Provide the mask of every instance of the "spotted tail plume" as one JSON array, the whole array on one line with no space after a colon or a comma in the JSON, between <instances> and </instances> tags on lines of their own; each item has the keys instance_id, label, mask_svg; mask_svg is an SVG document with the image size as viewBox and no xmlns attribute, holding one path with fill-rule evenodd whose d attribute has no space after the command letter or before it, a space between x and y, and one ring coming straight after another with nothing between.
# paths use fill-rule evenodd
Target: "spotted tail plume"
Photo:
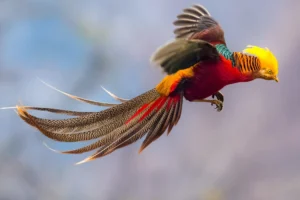
<instances>
[{"instance_id":1,"label":"spotted tail plume","mask_svg":"<svg viewBox=\"0 0 300 200\"><path fill-rule=\"evenodd\" d=\"M144 149L151 143L159 137L168 129L169 134L171 129L179 120L182 108L183 95L178 93L167 96L159 94L155 88L139 96L108 108L102 111L96 112L78 112L47 108L17 106L17 113L25 122L37 129L47 137L60 142L77 142L98 139L97 141L89 145L77 149L60 152L67 154L78 154L98 149L93 155L78 163L78 164L93 160L111 153L117 149L131 144L146 135L146 136L140 148L140 152ZM28 113L27 109L34 110L45 111L60 114L71 115L76 117L63 119L46 119L37 117Z\"/></svg>"}]
</instances>

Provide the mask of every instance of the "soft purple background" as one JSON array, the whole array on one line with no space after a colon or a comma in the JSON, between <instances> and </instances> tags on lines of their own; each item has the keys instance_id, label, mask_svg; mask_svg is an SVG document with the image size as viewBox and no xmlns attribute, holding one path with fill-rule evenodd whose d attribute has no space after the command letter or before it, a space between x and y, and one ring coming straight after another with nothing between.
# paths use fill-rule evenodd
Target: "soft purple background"
<instances>
[{"instance_id":1,"label":"soft purple background","mask_svg":"<svg viewBox=\"0 0 300 200\"><path fill-rule=\"evenodd\" d=\"M70 156L53 153L41 143L45 141L52 147L63 150L83 145L58 143L49 140L20 120L12 110L0 110L0 200L39 200L66 199L79 200L83 199L98 200L183 200L212 200L214 195L219 196L223 200L298 200L300 195L300 95L299 68L300 28L299 16L300 8L300 1L292 0L254 0L250 1L230 0L219 1L213 0L192 1L168 0L85 0L1 0L0 6L0 107L13 106L20 101L24 104L31 105L91 111L95 111L100 108L74 101L48 88L39 81L37 77L61 89L76 95L97 100L115 102L99 87L102 85L123 98L131 98L155 86L163 76L161 70L149 64L149 58L157 47L173 38L173 22L182 9L197 3L204 4L225 29L228 46L235 51L239 51L249 44L257 45L270 48L278 58L280 68L279 72L280 84L260 80L250 83L233 85L222 90L225 96L225 107L221 113L216 112L209 104L184 102L181 121L173 130L170 136L164 135L145 150L140 156L137 152L141 141L101 159L82 165L76 166L72 165L89 155ZM50 116L41 112L41 116Z\"/></svg>"}]
</instances>

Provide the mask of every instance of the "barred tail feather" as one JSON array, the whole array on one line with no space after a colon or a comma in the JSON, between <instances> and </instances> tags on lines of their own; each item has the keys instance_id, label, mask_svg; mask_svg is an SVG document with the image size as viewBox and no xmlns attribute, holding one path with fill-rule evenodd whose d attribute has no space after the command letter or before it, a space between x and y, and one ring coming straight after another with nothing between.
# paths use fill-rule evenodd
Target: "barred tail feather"
<instances>
[{"instance_id":1,"label":"barred tail feather","mask_svg":"<svg viewBox=\"0 0 300 200\"><path fill-rule=\"evenodd\" d=\"M157 92L153 89L131 100L124 103L120 104L99 112L93 112L89 114L84 115L73 118L63 119L58 120L52 119L45 119L36 117L29 114L30 120L40 125L39 128L45 128L52 131L56 132L60 132L64 133L69 132L75 133L76 132L81 132L90 131L98 129L104 126L108 128L101 128L100 132L102 132L101 135L104 135L115 129L117 127L122 125L127 120L122 113L126 113L129 115L136 111L136 107L143 105L146 100L150 102L160 96ZM27 111L20 106L18 110L22 109L23 111Z\"/></svg>"},{"instance_id":2,"label":"barred tail feather","mask_svg":"<svg viewBox=\"0 0 300 200\"><path fill-rule=\"evenodd\" d=\"M93 155L78 163L80 164L107 155L138 140L146 135L146 137L141 146L140 152L164 133L168 128L168 134L172 128L178 121L180 117L182 107L183 95L178 93L170 96L163 96L158 93L155 88L145 93L130 100L123 101L122 103L98 112L79 112L45 108L16 106L17 112L21 119L38 130L47 137L60 142L77 142L95 139L99 140L89 145L77 149L60 152L66 154L79 154L98 149ZM44 111L76 116L72 118L55 120L56 119L45 119L37 117L28 113L29 109Z\"/></svg>"},{"instance_id":3,"label":"barred tail feather","mask_svg":"<svg viewBox=\"0 0 300 200\"><path fill-rule=\"evenodd\" d=\"M95 101L87 99L70 94L59 89L47 83L40 79L39 80L48 87L68 97L81 102L87 103L93 105L107 107L109 107L117 105L118 104L107 103ZM121 101L119 102L124 102L127 100L118 97L107 90L103 87L102 88L102 89L115 99Z\"/></svg>"},{"instance_id":4,"label":"barred tail feather","mask_svg":"<svg viewBox=\"0 0 300 200\"><path fill-rule=\"evenodd\" d=\"M85 112L73 111L60 109L50 108L41 107L27 106L22 106L23 109L29 110L44 111L58 114L62 114L72 116L82 116L87 114L91 114L94 112ZM4 107L0 108L1 109L5 110L6 109L19 109L17 108L21 106L14 106L12 107Z\"/></svg>"}]
</instances>

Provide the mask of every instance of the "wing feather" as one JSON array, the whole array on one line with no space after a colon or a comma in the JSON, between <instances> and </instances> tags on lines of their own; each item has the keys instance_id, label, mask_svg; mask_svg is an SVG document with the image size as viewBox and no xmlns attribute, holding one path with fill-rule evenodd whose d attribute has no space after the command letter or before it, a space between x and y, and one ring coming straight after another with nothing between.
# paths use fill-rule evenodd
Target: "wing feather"
<instances>
[{"instance_id":1,"label":"wing feather","mask_svg":"<svg viewBox=\"0 0 300 200\"><path fill-rule=\"evenodd\" d=\"M176 38L195 39L206 40L204 41L210 42L226 44L224 36L224 32L219 24L211 15L205 7L201 5L194 5L189 8L185 8L181 14L177 16L177 20L173 24L177 27L174 31Z\"/></svg>"},{"instance_id":2,"label":"wing feather","mask_svg":"<svg viewBox=\"0 0 300 200\"><path fill-rule=\"evenodd\" d=\"M175 73L179 70L188 68L200 62L207 60L219 60L219 54L215 47L205 41L201 40L195 40L177 39L159 48L153 55L151 59L152 62L162 67L165 72L169 74Z\"/></svg>"}]
</instances>

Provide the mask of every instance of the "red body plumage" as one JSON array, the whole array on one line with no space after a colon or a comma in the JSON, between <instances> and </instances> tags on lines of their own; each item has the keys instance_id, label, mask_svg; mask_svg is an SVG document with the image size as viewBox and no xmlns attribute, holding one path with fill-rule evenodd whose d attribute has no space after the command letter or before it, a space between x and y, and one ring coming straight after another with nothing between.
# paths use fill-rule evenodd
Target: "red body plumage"
<instances>
[{"instance_id":1,"label":"red body plumage","mask_svg":"<svg viewBox=\"0 0 300 200\"><path fill-rule=\"evenodd\" d=\"M240 82L245 82L253 80L252 76L246 74L242 74L238 69L233 67L230 60L228 60L221 55L220 56L220 61L217 62L209 61L200 64L206 67L197 66L193 68L194 72L194 77L190 79L189 83L185 86L184 95L187 100L191 101L200 99L204 99L214 94L220 90L227 85Z\"/></svg>"}]
</instances>

